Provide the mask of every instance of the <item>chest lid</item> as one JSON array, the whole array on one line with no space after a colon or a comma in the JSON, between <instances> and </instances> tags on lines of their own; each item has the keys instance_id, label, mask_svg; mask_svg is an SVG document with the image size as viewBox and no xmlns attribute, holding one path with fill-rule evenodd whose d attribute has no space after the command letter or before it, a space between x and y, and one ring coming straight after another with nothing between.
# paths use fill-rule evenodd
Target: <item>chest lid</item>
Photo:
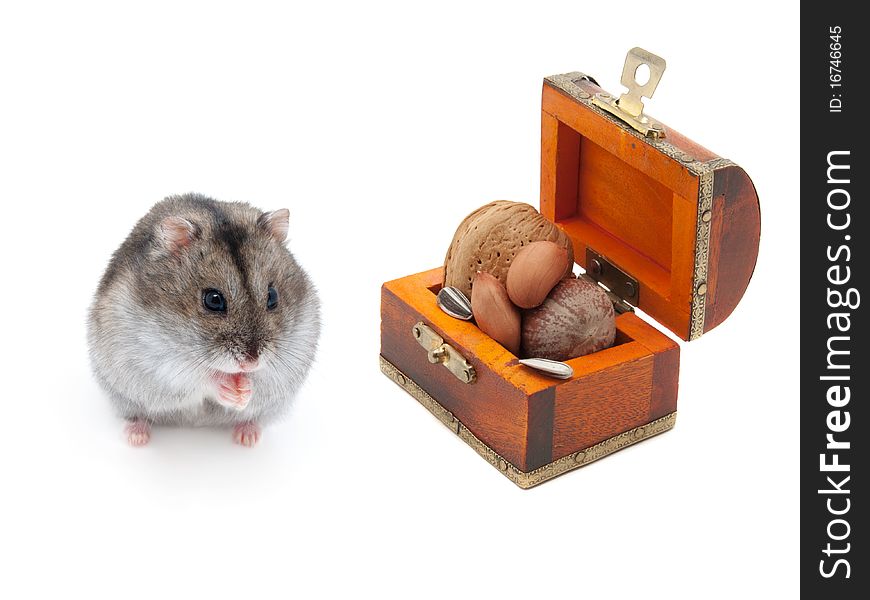
<instances>
[{"instance_id":1,"label":"chest lid","mask_svg":"<svg viewBox=\"0 0 870 600\"><path fill-rule=\"evenodd\" d=\"M694 340L722 322L732 312L744 294L757 260L760 230L760 215L757 194L747 174L731 161L718 156L643 113L642 97L651 97L665 68L665 60L638 48L629 51L621 82L630 90L618 99L603 90L592 77L576 72L548 77L543 82L542 110L541 212L564 230L573 241L575 261L624 300L641 309L684 340ZM649 80L642 85L635 79L642 64L649 68Z\"/></svg>"}]
</instances>

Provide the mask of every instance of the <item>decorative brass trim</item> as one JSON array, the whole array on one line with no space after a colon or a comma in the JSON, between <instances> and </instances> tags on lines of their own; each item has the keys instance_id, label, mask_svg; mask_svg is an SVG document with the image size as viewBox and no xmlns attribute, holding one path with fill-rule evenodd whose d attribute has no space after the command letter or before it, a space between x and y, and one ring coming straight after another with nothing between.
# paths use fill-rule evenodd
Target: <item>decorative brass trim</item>
<instances>
[{"instance_id":1,"label":"decorative brass trim","mask_svg":"<svg viewBox=\"0 0 870 600\"><path fill-rule=\"evenodd\" d=\"M616 451L666 431L674 427L676 416L676 410L652 422L632 429L587 448L574 453L527 473L520 470L484 443L472 433L450 412L443 407L415 382L382 356L379 357L381 371L413 397L440 421L471 447L483 458L521 488L528 489L571 470L587 465Z\"/></svg>"},{"instance_id":2,"label":"decorative brass trim","mask_svg":"<svg viewBox=\"0 0 870 600\"><path fill-rule=\"evenodd\" d=\"M660 138L649 137L634 128L625 121L603 109L595 101L595 97L580 86L581 81L592 81L589 76L580 72L573 72L562 74L545 77L545 81L553 87L577 102L582 104L637 138L671 156L677 158L668 153L667 149L674 147L662 139L666 134L663 128L658 129ZM606 94L612 99L611 94ZM656 122L657 127L661 126Z\"/></svg>"},{"instance_id":3,"label":"decorative brass trim","mask_svg":"<svg viewBox=\"0 0 870 600\"><path fill-rule=\"evenodd\" d=\"M602 109L594 103L591 95L579 85L590 77L580 72L570 73L546 77L545 81L564 94L587 107L643 142L655 148L670 158L680 162L694 175L699 178L699 189L694 261L692 298L690 313L690 328L688 334L688 341L695 340L703 334L705 321L709 250L709 239L711 228L710 216L703 216L712 209L712 197L715 171L735 165L730 159L718 158L703 162L679 149L666 140L647 137Z\"/></svg>"},{"instance_id":4,"label":"decorative brass trim","mask_svg":"<svg viewBox=\"0 0 870 600\"><path fill-rule=\"evenodd\" d=\"M693 166L699 177L699 186L693 280L689 341L699 338L704 332L707 290L707 284L709 269L709 251L711 224L711 217L715 171L724 168L735 165L731 160L719 158L704 163L696 162Z\"/></svg>"}]
</instances>

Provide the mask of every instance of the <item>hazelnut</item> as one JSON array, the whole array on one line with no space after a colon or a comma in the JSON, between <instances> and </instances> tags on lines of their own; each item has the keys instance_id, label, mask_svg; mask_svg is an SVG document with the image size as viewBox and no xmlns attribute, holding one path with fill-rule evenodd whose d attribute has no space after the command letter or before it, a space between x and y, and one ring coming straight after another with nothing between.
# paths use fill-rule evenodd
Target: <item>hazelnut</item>
<instances>
[{"instance_id":1,"label":"hazelnut","mask_svg":"<svg viewBox=\"0 0 870 600\"><path fill-rule=\"evenodd\" d=\"M604 290L595 283L584 278L574 279L564 279L555 286L545 301L538 307L524 312L522 327L522 351L524 356L564 361L605 349L613 345L615 338L615 315L612 303Z\"/></svg>"}]
</instances>

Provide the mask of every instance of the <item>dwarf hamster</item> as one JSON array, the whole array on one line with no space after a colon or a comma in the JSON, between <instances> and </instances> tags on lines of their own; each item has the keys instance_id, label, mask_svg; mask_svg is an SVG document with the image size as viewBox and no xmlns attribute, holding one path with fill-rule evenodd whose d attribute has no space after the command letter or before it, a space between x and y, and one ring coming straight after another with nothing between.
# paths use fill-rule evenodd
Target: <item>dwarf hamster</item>
<instances>
[{"instance_id":1,"label":"dwarf hamster","mask_svg":"<svg viewBox=\"0 0 870 600\"><path fill-rule=\"evenodd\" d=\"M312 282L284 244L289 225L288 209L263 212L241 202L222 202L196 194L169 197L153 206L113 255L97 289L88 318L88 341L93 372L126 424L127 441L134 446L143 445L150 440L151 424L233 426L233 440L250 447L259 441L260 427L285 412L312 365L320 331L319 300Z\"/></svg>"}]
</instances>

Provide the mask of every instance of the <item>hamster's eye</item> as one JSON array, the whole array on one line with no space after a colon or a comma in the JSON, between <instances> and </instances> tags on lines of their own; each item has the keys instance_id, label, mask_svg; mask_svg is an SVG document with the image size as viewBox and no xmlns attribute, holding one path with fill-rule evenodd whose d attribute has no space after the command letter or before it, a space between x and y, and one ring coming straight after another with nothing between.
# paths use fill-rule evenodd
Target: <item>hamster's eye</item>
<instances>
[{"instance_id":1,"label":"hamster's eye","mask_svg":"<svg viewBox=\"0 0 870 600\"><path fill-rule=\"evenodd\" d=\"M267 304L267 309L270 310L275 309L278 303L278 294L276 290L270 285L268 289Z\"/></svg>"},{"instance_id":2,"label":"hamster's eye","mask_svg":"<svg viewBox=\"0 0 870 600\"><path fill-rule=\"evenodd\" d=\"M227 308L227 303L225 297L220 291L213 289L208 289L203 292L202 300L203 305L207 310L215 312L226 312Z\"/></svg>"}]
</instances>

